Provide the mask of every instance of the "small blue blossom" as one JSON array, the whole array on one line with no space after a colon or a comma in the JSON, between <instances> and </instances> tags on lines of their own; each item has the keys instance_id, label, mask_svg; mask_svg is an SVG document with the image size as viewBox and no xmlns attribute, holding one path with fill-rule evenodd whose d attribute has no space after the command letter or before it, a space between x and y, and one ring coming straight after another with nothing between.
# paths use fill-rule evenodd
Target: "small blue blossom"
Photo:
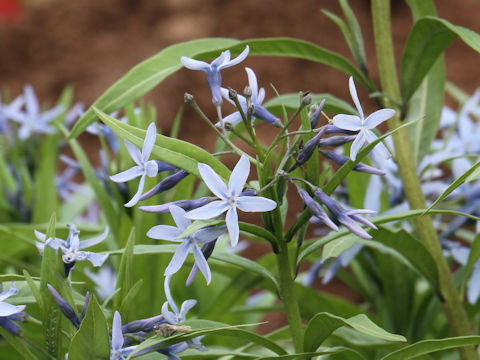
<instances>
[{"instance_id":1,"label":"small blue blossom","mask_svg":"<svg viewBox=\"0 0 480 360\"><path fill-rule=\"evenodd\" d=\"M277 127L282 127L283 125L280 119L268 111L262 104L265 97L265 91L263 87L258 90L257 77L251 68L245 67L247 74L250 88L252 93L251 98L251 102L254 108L254 112L252 117L252 121L258 118L267 122ZM233 127L243 120L239 110L223 118L223 122ZM239 102L245 114L247 111L247 100L244 96L238 95ZM234 105L236 104L230 99L228 90L222 87L221 91L224 98ZM220 128L221 124L219 122L214 125Z\"/></svg>"},{"instance_id":2,"label":"small blue blossom","mask_svg":"<svg viewBox=\"0 0 480 360\"><path fill-rule=\"evenodd\" d=\"M192 248L195 259L195 262L205 277L209 285L211 280L211 272L208 263L198 244L204 244L214 241L225 232L225 226L213 227L208 227L201 229L186 237L181 238L180 236L192 222L185 217L186 212L181 208L172 204L169 208L177 227L166 225L158 225L151 228L147 233L150 238L178 242L182 243L176 251L165 271L166 276L172 275L178 271L185 261Z\"/></svg>"},{"instance_id":3,"label":"small blue blossom","mask_svg":"<svg viewBox=\"0 0 480 360\"><path fill-rule=\"evenodd\" d=\"M122 329L122 321L120 313L117 311L115 311L113 320L112 329L111 347L110 356L110 360L125 360L135 349L138 346L136 345L123 348L124 340ZM151 350L147 348L134 355L140 355Z\"/></svg>"},{"instance_id":4,"label":"small blue blossom","mask_svg":"<svg viewBox=\"0 0 480 360\"><path fill-rule=\"evenodd\" d=\"M231 54L229 50L222 52L220 56L213 60L211 64L201 61L182 56L181 59L182 64L188 69L205 71L207 75L207 80L212 93L212 103L218 106L222 104L221 86L222 80L220 71L224 69L235 65L241 62L248 56L249 49L248 44L244 51L239 56L234 59L231 59Z\"/></svg>"},{"instance_id":5,"label":"small blue blossom","mask_svg":"<svg viewBox=\"0 0 480 360\"><path fill-rule=\"evenodd\" d=\"M199 208L189 211L185 216L190 219L199 220L212 219L226 212L225 220L230 238L232 247L237 245L239 238L239 230L237 208L246 212L265 212L273 210L277 205L275 201L264 197L254 196L242 196L242 191L247 180L250 170L250 164L247 155L242 155L231 174L228 187L215 171L209 166L202 163L198 164L198 168L203 180L207 186L219 199L211 202Z\"/></svg>"},{"instance_id":6,"label":"small blue blossom","mask_svg":"<svg viewBox=\"0 0 480 360\"><path fill-rule=\"evenodd\" d=\"M19 112L21 108L24 104L24 97L21 95L11 102L12 103L6 104L2 103L1 96L0 97L0 134L5 134L10 131L10 127L8 122L9 118L8 113L15 113Z\"/></svg>"},{"instance_id":7,"label":"small blue blossom","mask_svg":"<svg viewBox=\"0 0 480 360\"><path fill-rule=\"evenodd\" d=\"M138 202L142 194L145 184L145 178L148 174L149 177L155 177L158 173L158 166L156 160L148 160L153 150L156 138L156 128L155 123L151 123L148 128L141 153L136 146L129 142L125 141L128 150L132 158L137 165L129 169L110 177L112 181L121 183L126 182L141 176L137 192L129 202L124 205L127 207L132 207Z\"/></svg>"},{"instance_id":8,"label":"small blue blossom","mask_svg":"<svg viewBox=\"0 0 480 360\"><path fill-rule=\"evenodd\" d=\"M25 112L15 108L9 108L5 110L4 114L9 118L19 123L20 127L18 134L19 139L24 140L28 138L33 133L44 133L48 134L53 133L56 131L55 127L51 126L50 123L63 112L63 106L59 105L51 109L41 113L39 103L32 86L26 85L24 89L25 108Z\"/></svg>"},{"instance_id":9,"label":"small blue blossom","mask_svg":"<svg viewBox=\"0 0 480 360\"><path fill-rule=\"evenodd\" d=\"M337 114L333 119L333 125L341 129L352 131L359 131L350 149L350 157L352 161L355 161L357 155L362 146L366 143L370 143L376 140L377 137L372 130L377 126L395 115L395 110L391 109L382 109L375 112L365 118L357 93L354 82L353 77L350 77L349 82L349 87L350 93L359 114L359 116L355 115ZM375 151L385 158L390 158L390 154L383 143L378 143L376 147L371 151Z\"/></svg>"},{"instance_id":10,"label":"small blue blossom","mask_svg":"<svg viewBox=\"0 0 480 360\"><path fill-rule=\"evenodd\" d=\"M91 262L93 266L100 266L105 262L108 257L108 254L102 255L87 251L80 251L83 249L96 245L104 240L107 236L109 231L108 226L103 234L97 237L82 241L79 240L79 235L80 231L72 224L68 224L69 232L67 239L65 240L57 238L47 238L45 234L35 230L35 234L38 240L36 245L42 255L45 246L49 246L55 250L61 249L62 253L62 259L65 265L66 275L67 276L74 265L76 261L87 261Z\"/></svg>"},{"instance_id":11,"label":"small blue blossom","mask_svg":"<svg viewBox=\"0 0 480 360\"><path fill-rule=\"evenodd\" d=\"M21 330L20 326L13 321L15 320L22 321L26 315L23 311L26 307L26 305L13 305L6 302L4 300L18 293L18 289L16 286L15 282L13 282L10 288L4 292L0 293L0 326L4 327L9 332L14 335L18 335Z\"/></svg>"},{"instance_id":12,"label":"small blue blossom","mask_svg":"<svg viewBox=\"0 0 480 360\"><path fill-rule=\"evenodd\" d=\"M114 268L108 264L109 265L101 267L97 273L92 272L90 269L86 268L85 273L96 285L96 291L99 297L103 300L105 300L115 293L117 281L117 274Z\"/></svg>"}]
</instances>

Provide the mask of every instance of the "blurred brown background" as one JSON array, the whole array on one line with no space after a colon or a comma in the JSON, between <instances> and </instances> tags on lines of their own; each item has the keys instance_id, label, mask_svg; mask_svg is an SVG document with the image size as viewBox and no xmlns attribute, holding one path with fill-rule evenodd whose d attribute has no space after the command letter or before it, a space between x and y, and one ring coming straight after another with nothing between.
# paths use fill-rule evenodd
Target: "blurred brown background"
<instances>
[{"instance_id":1,"label":"blurred brown background","mask_svg":"<svg viewBox=\"0 0 480 360\"><path fill-rule=\"evenodd\" d=\"M0 89L8 89L14 95L20 93L25 83L32 83L42 101L55 102L65 85L74 85L75 99L89 104L114 82L136 64L167 46L177 42L203 37L217 36L243 39L272 36L289 36L307 40L352 58L338 28L320 10L327 9L339 15L341 11L336 0L303 0L295 1L261 0L226 1L214 0L201 1L191 0L32 0L24 2L22 12L0 21ZM321 65L300 60L250 57L242 65L251 67L256 71L260 85L267 89L267 98L272 97L271 82L281 93L308 90L315 92L329 92L350 102L346 75ZM205 106L210 106L209 93L203 72L194 72L185 69L174 75L150 93L147 98L157 105L160 125L166 130L183 101L183 92L188 91L199 97L203 97ZM448 78L470 93L480 85L480 56L458 40L447 51ZM439 15L454 23L480 32L480 2L476 0L438 0ZM370 73L377 79L369 0L349 0L361 23L366 45ZM410 11L404 1L394 0L392 8L397 59L401 57L402 48L412 23ZM183 137L189 139L203 132L204 126L196 117L187 110ZM224 71L224 82L241 90L246 83L246 74L238 69ZM207 139L203 137L194 141L201 145L208 145ZM1 0L2 6L20 0Z\"/></svg>"}]
</instances>

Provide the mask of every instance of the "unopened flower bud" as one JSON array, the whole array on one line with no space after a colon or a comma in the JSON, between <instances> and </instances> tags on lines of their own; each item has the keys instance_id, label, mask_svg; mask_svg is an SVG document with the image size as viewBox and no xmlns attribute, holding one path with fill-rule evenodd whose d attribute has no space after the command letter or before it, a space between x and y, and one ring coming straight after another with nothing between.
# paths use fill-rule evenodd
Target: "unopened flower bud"
<instances>
[{"instance_id":1,"label":"unopened flower bud","mask_svg":"<svg viewBox=\"0 0 480 360\"><path fill-rule=\"evenodd\" d=\"M300 196L313 215L323 222L327 226L331 229L335 231L339 230L335 223L330 219L325 211L320 204L315 201L308 193L308 192L301 188L297 186L297 190Z\"/></svg>"},{"instance_id":2,"label":"unopened flower bud","mask_svg":"<svg viewBox=\"0 0 480 360\"><path fill-rule=\"evenodd\" d=\"M316 127L318 123L323 109L326 101L326 99L323 99L320 104L315 104L311 106L309 113L310 124L312 129Z\"/></svg>"},{"instance_id":3,"label":"unopened flower bud","mask_svg":"<svg viewBox=\"0 0 480 360\"><path fill-rule=\"evenodd\" d=\"M324 147L328 146L335 147L340 146L353 141L357 137L354 135L346 135L342 136L338 135L340 136L333 136L326 138L320 140L319 147Z\"/></svg>"},{"instance_id":4,"label":"unopened flower bud","mask_svg":"<svg viewBox=\"0 0 480 360\"><path fill-rule=\"evenodd\" d=\"M216 198L213 197L202 197L202 198L190 200L181 200L173 202L166 203L158 205L144 206L140 206L139 208L141 211L155 213L168 213L170 205L175 205L187 211L203 206Z\"/></svg>"},{"instance_id":5,"label":"unopened flower bud","mask_svg":"<svg viewBox=\"0 0 480 360\"><path fill-rule=\"evenodd\" d=\"M170 189L176 185L189 174L189 173L184 170L180 170L162 180L160 183L150 190L148 191L140 197L140 200L144 200L149 198L159 193Z\"/></svg>"},{"instance_id":6,"label":"unopened flower bud","mask_svg":"<svg viewBox=\"0 0 480 360\"><path fill-rule=\"evenodd\" d=\"M350 158L332 151L324 150L319 151L326 157L331 160L340 165L342 165L346 163L346 162L350 160ZM362 172L377 175L386 175L384 174L386 173L381 170L371 166L362 163L358 163L358 164L354 166L353 170L360 172Z\"/></svg>"},{"instance_id":7,"label":"unopened flower bud","mask_svg":"<svg viewBox=\"0 0 480 360\"><path fill-rule=\"evenodd\" d=\"M252 116L254 114L255 110L255 106L252 104L248 107L247 112L247 116Z\"/></svg>"},{"instance_id":8,"label":"unopened flower bud","mask_svg":"<svg viewBox=\"0 0 480 360\"><path fill-rule=\"evenodd\" d=\"M252 95L252 91L251 87L247 85L244 89L244 96L247 97L251 97Z\"/></svg>"},{"instance_id":9,"label":"unopened flower bud","mask_svg":"<svg viewBox=\"0 0 480 360\"><path fill-rule=\"evenodd\" d=\"M302 101L302 106L306 106L310 104L311 102L311 96L310 92L307 92L303 94Z\"/></svg>"},{"instance_id":10,"label":"unopened flower bud","mask_svg":"<svg viewBox=\"0 0 480 360\"><path fill-rule=\"evenodd\" d=\"M184 102L187 104L192 104L196 101L195 100L193 95L189 93L185 93L184 96Z\"/></svg>"},{"instance_id":11,"label":"unopened flower bud","mask_svg":"<svg viewBox=\"0 0 480 360\"><path fill-rule=\"evenodd\" d=\"M318 145L322 136L324 135L326 127L322 127L320 131L311 139L306 143L296 161L296 162L288 172L292 171L299 166L305 163L312 155L314 151Z\"/></svg>"},{"instance_id":12,"label":"unopened flower bud","mask_svg":"<svg viewBox=\"0 0 480 360\"><path fill-rule=\"evenodd\" d=\"M79 319L71 305L57 292L55 288L49 284L47 284L48 289L49 289L63 314L69 319L76 328L80 328L80 319Z\"/></svg>"}]
</instances>

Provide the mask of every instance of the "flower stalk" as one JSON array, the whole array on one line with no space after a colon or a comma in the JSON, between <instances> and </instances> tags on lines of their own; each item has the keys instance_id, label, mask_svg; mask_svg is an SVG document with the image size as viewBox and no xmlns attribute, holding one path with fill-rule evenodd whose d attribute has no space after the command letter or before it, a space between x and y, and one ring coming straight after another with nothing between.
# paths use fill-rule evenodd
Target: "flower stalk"
<instances>
[{"instance_id":1,"label":"flower stalk","mask_svg":"<svg viewBox=\"0 0 480 360\"><path fill-rule=\"evenodd\" d=\"M452 275L442 251L438 236L430 217L422 216L414 219L420 240L425 246L435 260L438 268L441 295L443 296L445 311L453 332L455 336L462 336L471 335L470 324L459 294L453 281ZM397 102L401 97L396 68L392 38L390 14L390 1L380 0L372 0L372 12L375 40L382 90L387 96L385 100L390 107L398 108ZM417 173L416 166L409 142L409 138L406 128L401 128L393 135L396 152L396 160L399 166L400 174L402 178L407 199L412 209L423 209L427 207L425 199ZM467 347L459 350L463 360L471 360L479 358L473 347ZM397 111L397 115L388 120L390 131L402 125L398 115L401 111Z\"/></svg>"}]
</instances>

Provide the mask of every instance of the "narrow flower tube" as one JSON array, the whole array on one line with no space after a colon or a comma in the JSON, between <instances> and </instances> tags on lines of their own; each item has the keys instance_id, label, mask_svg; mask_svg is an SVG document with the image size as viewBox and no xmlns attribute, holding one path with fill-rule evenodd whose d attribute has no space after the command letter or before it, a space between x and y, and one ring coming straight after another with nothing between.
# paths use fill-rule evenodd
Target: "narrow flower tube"
<instances>
[{"instance_id":1,"label":"narrow flower tube","mask_svg":"<svg viewBox=\"0 0 480 360\"><path fill-rule=\"evenodd\" d=\"M308 193L308 192L298 186L297 185L297 190L300 196L313 215L323 222L327 226L331 229L335 231L339 230L336 224L330 219L325 211L320 204L315 201Z\"/></svg>"},{"instance_id":2,"label":"narrow flower tube","mask_svg":"<svg viewBox=\"0 0 480 360\"><path fill-rule=\"evenodd\" d=\"M312 129L313 129L317 126L326 101L326 99L324 99L319 103L321 104L315 104L311 106L309 115L310 117L310 124Z\"/></svg>"},{"instance_id":3,"label":"narrow flower tube","mask_svg":"<svg viewBox=\"0 0 480 360\"><path fill-rule=\"evenodd\" d=\"M141 211L155 213L167 213L170 211L169 208L172 204L173 205L177 206L187 211L203 206L216 199L217 198L211 197L201 197L203 198L188 200L180 200L166 203L158 205L148 205L140 206L139 208Z\"/></svg>"},{"instance_id":4,"label":"narrow flower tube","mask_svg":"<svg viewBox=\"0 0 480 360\"><path fill-rule=\"evenodd\" d=\"M162 192L170 189L176 185L187 176L190 174L184 170L180 170L169 176L164 179L158 184L153 188L142 195L138 200L145 200L153 196Z\"/></svg>"},{"instance_id":5,"label":"narrow flower tube","mask_svg":"<svg viewBox=\"0 0 480 360\"><path fill-rule=\"evenodd\" d=\"M377 228L375 225L369 221L359 216L358 214L371 214L376 212L364 209L352 210L347 210L343 208L340 204L324 193L321 189L317 188L314 192L315 196L326 206L335 217L337 222L342 224L346 227L353 233L361 238L368 239L372 238L364 229L357 224L357 222L377 230Z\"/></svg>"},{"instance_id":6,"label":"narrow flower tube","mask_svg":"<svg viewBox=\"0 0 480 360\"><path fill-rule=\"evenodd\" d=\"M329 159L340 165L342 165L346 163L346 162L350 160L350 158L337 153L332 151L324 150L320 150L320 153ZM377 175L385 175L385 172L376 168L362 163L358 163L358 164L354 166L353 170L360 172L362 172Z\"/></svg>"},{"instance_id":7,"label":"narrow flower tube","mask_svg":"<svg viewBox=\"0 0 480 360\"><path fill-rule=\"evenodd\" d=\"M308 161L317 147L321 139L325 133L326 129L325 127L322 127L320 131L311 139L305 144L301 152L298 157L297 156L296 163L287 171L290 172L294 170L294 169Z\"/></svg>"},{"instance_id":8,"label":"narrow flower tube","mask_svg":"<svg viewBox=\"0 0 480 360\"><path fill-rule=\"evenodd\" d=\"M317 146L322 147L328 147L326 146L336 147L341 146L347 143L351 142L355 140L356 136L352 135L346 135L342 136L338 135L337 136L333 136L326 138L322 138Z\"/></svg>"},{"instance_id":9,"label":"narrow flower tube","mask_svg":"<svg viewBox=\"0 0 480 360\"><path fill-rule=\"evenodd\" d=\"M57 292L55 288L49 284L47 284L47 286L54 298L63 314L69 319L76 328L79 328L81 322L74 310L72 306Z\"/></svg>"}]
</instances>

